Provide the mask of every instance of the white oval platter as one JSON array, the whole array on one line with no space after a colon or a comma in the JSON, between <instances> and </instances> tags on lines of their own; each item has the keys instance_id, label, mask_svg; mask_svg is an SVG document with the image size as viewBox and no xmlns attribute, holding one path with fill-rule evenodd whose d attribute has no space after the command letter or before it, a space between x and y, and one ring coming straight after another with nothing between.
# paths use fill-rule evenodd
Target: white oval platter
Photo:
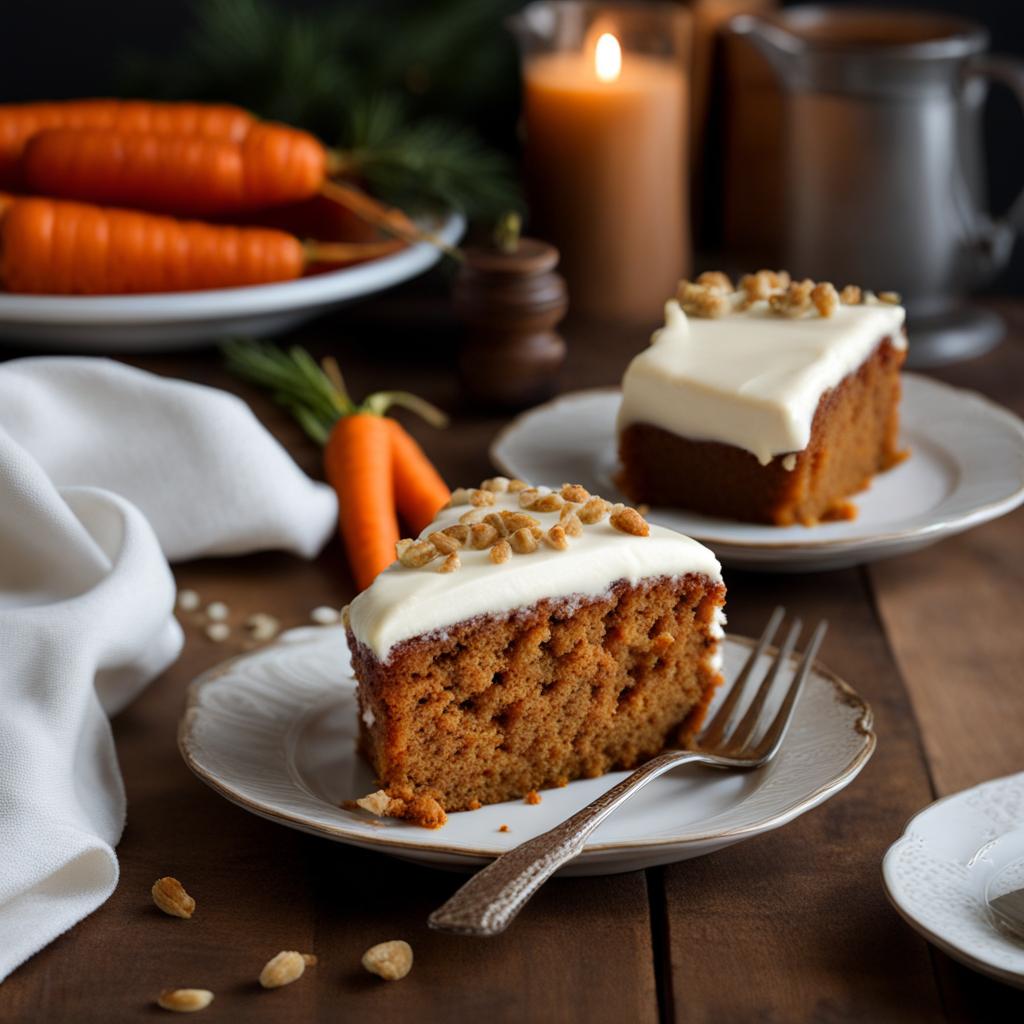
<instances>
[{"instance_id":1,"label":"white oval platter","mask_svg":"<svg viewBox=\"0 0 1024 1024\"><path fill-rule=\"evenodd\" d=\"M432 244L420 243L371 261L286 282L247 287L171 293L113 296L49 296L0 294L0 339L29 347L70 350L143 352L196 347L233 335L263 337L286 331L322 313L411 279L436 264L442 253ZM453 212L433 228L446 244L456 244L465 230L465 218Z\"/></svg>"},{"instance_id":2,"label":"white oval platter","mask_svg":"<svg viewBox=\"0 0 1024 1024\"><path fill-rule=\"evenodd\" d=\"M186 763L200 778L231 801L261 816L326 838L445 868L472 869L562 821L626 775L622 771L544 791L539 806L517 800L450 815L444 828L430 830L339 806L377 789L369 768L356 752L357 708L344 630L339 626L295 629L267 648L237 657L194 681L179 732L179 745ZM852 689L825 669L816 665L802 696L782 752L769 766L752 773L728 773L690 766L668 774L651 784L597 829L580 857L565 869L565 874L605 874L632 870L699 856L785 824L848 785L870 757L875 743L870 709ZM733 677L749 653L751 641L730 637L724 651L726 679Z\"/></svg>"},{"instance_id":3,"label":"white oval platter","mask_svg":"<svg viewBox=\"0 0 1024 1024\"><path fill-rule=\"evenodd\" d=\"M987 907L987 899L1024 887L1024 772L996 779L937 801L910 820L902 837L890 847L883 861L883 876L888 898L908 923L947 954L974 969L1020 988L1024 988L1024 939L1001 929Z\"/></svg>"},{"instance_id":4,"label":"white oval platter","mask_svg":"<svg viewBox=\"0 0 1024 1024\"><path fill-rule=\"evenodd\" d=\"M647 518L706 543L726 565L743 569L800 572L841 568L912 551L1009 512L1024 502L1024 421L981 395L908 372L902 377L901 443L912 451L908 460L875 478L870 488L854 498L859 513L853 521L824 523L813 527L776 527L714 518L678 509L653 508ZM617 388L570 393L522 414L498 435L491 447L492 461L504 474L556 487L566 481L578 482L606 497L620 496L613 479L617 469L615 421L620 399Z\"/></svg>"}]
</instances>

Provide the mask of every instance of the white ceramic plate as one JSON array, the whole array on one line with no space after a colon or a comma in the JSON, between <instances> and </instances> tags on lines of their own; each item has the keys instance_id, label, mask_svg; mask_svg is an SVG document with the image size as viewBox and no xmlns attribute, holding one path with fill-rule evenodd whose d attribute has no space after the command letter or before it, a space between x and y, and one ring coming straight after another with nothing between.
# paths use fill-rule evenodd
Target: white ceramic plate
<instances>
[{"instance_id":1,"label":"white ceramic plate","mask_svg":"<svg viewBox=\"0 0 1024 1024\"><path fill-rule=\"evenodd\" d=\"M888 851L883 862L883 877L889 899L910 925L951 956L972 968L1020 988L1024 988L1024 940L1001 929L987 908L986 899L1024 887L1024 772L987 782L934 803L909 821L903 836Z\"/></svg>"},{"instance_id":2,"label":"white ceramic plate","mask_svg":"<svg viewBox=\"0 0 1024 1024\"><path fill-rule=\"evenodd\" d=\"M175 293L116 296L43 296L0 294L0 339L29 346L40 344L67 350L150 351L199 346L235 334L262 337L282 332L341 305L397 285L425 271L440 259L440 250L424 242L363 264L285 282L258 286ZM463 216L453 213L437 225L430 225L447 244L459 241L466 225Z\"/></svg>"},{"instance_id":3,"label":"white ceramic plate","mask_svg":"<svg viewBox=\"0 0 1024 1024\"><path fill-rule=\"evenodd\" d=\"M431 830L342 808L338 805L376 790L371 771L356 752L357 708L344 631L341 627L295 629L268 648L233 660L195 680L178 736L184 760L198 776L231 801L272 820L331 839L442 867L472 868L564 820L626 775L622 771L543 792L539 806L518 800L451 815L443 829ZM660 777L601 825L566 874L603 874L631 870L702 855L782 825L845 787L866 763L875 745L870 708L844 683L817 665L802 695L782 751L770 765L751 773L730 773L689 766ZM732 637L725 645L725 678L733 678L749 653L750 641Z\"/></svg>"},{"instance_id":4,"label":"white ceramic plate","mask_svg":"<svg viewBox=\"0 0 1024 1024\"><path fill-rule=\"evenodd\" d=\"M911 457L892 470L876 477L869 489L854 498L860 512L855 520L808 527L775 527L714 518L680 510L655 508L648 518L708 544L725 564L744 569L799 572L840 568L912 551L1011 511L1024 501L1024 423L1016 415L977 394L910 373L904 374L901 410L901 443L911 449ZM619 495L612 480L617 468L615 420L621 396L617 388L574 392L524 413L498 435L491 448L492 461L507 475L554 487L570 480L606 496Z\"/></svg>"}]
</instances>

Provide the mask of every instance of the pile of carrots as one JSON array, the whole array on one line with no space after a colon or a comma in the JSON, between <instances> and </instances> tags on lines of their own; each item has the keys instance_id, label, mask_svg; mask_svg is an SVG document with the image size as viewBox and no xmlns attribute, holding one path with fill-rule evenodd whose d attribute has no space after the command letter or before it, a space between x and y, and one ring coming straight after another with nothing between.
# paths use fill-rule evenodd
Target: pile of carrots
<instances>
[{"instance_id":1,"label":"pile of carrots","mask_svg":"<svg viewBox=\"0 0 1024 1024\"><path fill-rule=\"evenodd\" d=\"M383 256L423 236L403 212L384 206L352 185L332 177L340 168L337 158L309 133L281 124L261 121L243 109L221 104L102 100L0 105L0 190L0 263L0 286L11 292L55 294L113 294L189 290L260 284L297 278L314 265L343 265ZM302 241L290 229L290 218L308 229L311 212L319 210L324 229ZM326 217L324 204L346 211L346 218Z\"/></svg>"}]
</instances>

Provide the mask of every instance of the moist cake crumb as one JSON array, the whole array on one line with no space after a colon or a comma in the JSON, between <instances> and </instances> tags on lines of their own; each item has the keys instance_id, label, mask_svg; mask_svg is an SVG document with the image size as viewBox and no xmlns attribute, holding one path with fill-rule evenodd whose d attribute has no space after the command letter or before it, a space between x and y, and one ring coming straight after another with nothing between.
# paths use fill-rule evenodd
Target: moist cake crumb
<instances>
[{"instance_id":1,"label":"moist cake crumb","mask_svg":"<svg viewBox=\"0 0 1024 1024\"><path fill-rule=\"evenodd\" d=\"M531 790L524 796L524 803L531 805L539 805L542 801L541 795L535 790Z\"/></svg>"}]
</instances>

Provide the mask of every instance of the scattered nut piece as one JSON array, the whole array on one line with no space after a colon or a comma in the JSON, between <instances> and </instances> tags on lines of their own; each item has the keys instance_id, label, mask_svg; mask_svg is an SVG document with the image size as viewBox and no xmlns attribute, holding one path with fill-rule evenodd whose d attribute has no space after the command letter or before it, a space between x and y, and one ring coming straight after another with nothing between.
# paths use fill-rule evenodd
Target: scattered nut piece
<instances>
[{"instance_id":1,"label":"scattered nut piece","mask_svg":"<svg viewBox=\"0 0 1024 1024\"><path fill-rule=\"evenodd\" d=\"M395 547L396 557L400 562L403 555L415 541L410 538L402 538L397 541Z\"/></svg>"},{"instance_id":2,"label":"scattered nut piece","mask_svg":"<svg viewBox=\"0 0 1024 1024\"><path fill-rule=\"evenodd\" d=\"M771 295L768 300L771 311L780 315L791 318L800 318L811 308L811 295L815 283L808 278L798 282L791 282L785 292Z\"/></svg>"},{"instance_id":3,"label":"scattered nut piece","mask_svg":"<svg viewBox=\"0 0 1024 1024\"><path fill-rule=\"evenodd\" d=\"M586 502L591 497L589 492L585 488L578 484L571 484L567 483L562 486L560 493L564 501L582 504Z\"/></svg>"},{"instance_id":4,"label":"scattered nut piece","mask_svg":"<svg viewBox=\"0 0 1024 1024\"><path fill-rule=\"evenodd\" d=\"M416 541L404 548L399 556L399 560L402 565L411 568L418 568L424 566L437 557L438 551L433 544L428 541Z\"/></svg>"},{"instance_id":5,"label":"scattered nut piece","mask_svg":"<svg viewBox=\"0 0 1024 1024\"><path fill-rule=\"evenodd\" d=\"M564 504L564 500L558 493L551 492L538 496L528 507L530 511L539 512L543 513L556 511L562 508Z\"/></svg>"},{"instance_id":6,"label":"scattered nut piece","mask_svg":"<svg viewBox=\"0 0 1024 1024\"><path fill-rule=\"evenodd\" d=\"M204 1009L210 1005L214 997L212 991L201 989L166 989L161 991L157 999L157 1003L161 1008L175 1012L181 1012L185 1013L198 1011Z\"/></svg>"},{"instance_id":7,"label":"scattered nut piece","mask_svg":"<svg viewBox=\"0 0 1024 1024\"><path fill-rule=\"evenodd\" d=\"M811 299L819 314L823 317L827 318L833 315L839 304L839 296L834 286L829 282L820 282L813 287L811 294Z\"/></svg>"},{"instance_id":8,"label":"scattered nut piece","mask_svg":"<svg viewBox=\"0 0 1024 1024\"><path fill-rule=\"evenodd\" d=\"M278 619L271 615L263 613L255 613L246 620L245 627L253 639L260 641L272 639L280 631L280 623Z\"/></svg>"},{"instance_id":9,"label":"scattered nut piece","mask_svg":"<svg viewBox=\"0 0 1024 1024\"><path fill-rule=\"evenodd\" d=\"M769 299L771 295L786 289L790 283L790 275L784 271L775 271L762 269L753 274L744 275L740 282L740 287L746 294L746 304L748 305L756 301Z\"/></svg>"},{"instance_id":10,"label":"scattered nut piece","mask_svg":"<svg viewBox=\"0 0 1024 1024\"><path fill-rule=\"evenodd\" d=\"M229 637L231 632L229 625L224 622L214 622L207 625L204 632L208 639L218 643L226 641Z\"/></svg>"},{"instance_id":11,"label":"scattered nut piece","mask_svg":"<svg viewBox=\"0 0 1024 1024\"><path fill-rule=\"evenodd\" d=\"M583 525L578 515L574 512L562 519L560 524L568 537L578 537L582 535L583 531Z\"/></svg>"},{"instance_id":12,"label":"scattered nut piece","mask_svg":"<svg viewBox=\"0 0 1024 1024\"><path fill-rule=\"evenodd\" d=\"M503 536L525 527L530 528L540 526L540 522L533 516L526 512L516 512L505 510L500 513L501 520L503 528L502 533Z\"/></svg>"},{"instance_id":13,"label":"scattered nut piece","mask_svg":"<svg viewBox=\"0 0 1024 1024\"><path fill-rule=\"evenodd\" d=\"M359 807L377 816L385 816L392 801L391 797L383 790L380 790L357 799L355 802Z\"/></svg>"},{"instance_id":14,"label":"scattered nut piece","mask_svg":"<svg viewBox=\"0 0 1024 1024\"><path fill-rule=\"evenodd\" d=\"M611 504L602 498L595 496L588 500L578 512L578 517L581 522L585 524L594 524L600 521L608 514L611 509Z\"/></svg>"},{"instance_id":15,"label":"scattered nut piece","mask_svg":"<svg viewBox=\"0 0 1024 1024\"><path fill-rule=\"evenodd\" d=\"M506 492L509 489L510 481L507 477L500 476L485 480L481 485L481 489L498 493Z\"/></svg>"},{"instance_id":16,"label":"scattered nut piece","mask_svg":"<svg viewBox=\"0 0 1024 1024\"><path fill-rule=\"evenodd\" d=\"M719 271L704 271L698 277L696 283L712 290L724 293L730 293L734 290L731 279L723 272Z\"/></svg>"},{"instance_id":17,"label":"scattered nut piece","mask_svg":"<svg viewBox=\"0 0 1024 1024\"><path fill-rule=\"evenodd\" d=\"M490 558L493 563L497 564L501 564L509 560L512 554L512 548L507 540L503 539L496 542L490 549Z\"/></svg>"},{"instance_id":18,"label":"scattered nut piece","mask_svg":"<svg viewBox=\"0 0 1024 1024\"><path fill-rule=\"evenodd\" d=\"M491 526L496 532L499 537L504 537L508 535L509 530L505 521L503 514L498 512L491 512L485 516L483 522Z\"/></svg>"},{"instance_id":19,"label":"scattered nut piece","mask_svg":"<svg viewBox=\"0 0 1024 1024\"><path fill-rule=\"evenodd\" d=\"M492 524L488 523L477 523L470 526L470 539L469 543L472 548L476 550L480 550L491 547L499 538L498 532Z\"/></svg>"},{"instance_id":20,"label":"scattered nut piece","mask_svg":"<svg viewBox=\"0 0 1024 1024\"><path fill-rule=\"evenodd\" d=\"M212 621L222 621L228 618L229 612L228 607L224 602L216 601L209 604L206 609L206 617Z\"/></svg>"},{"instance_id":21,"label":"scattered nut piece","mask_svg":"<svg viewBox=\"0 0 1024 1024\"><path fill-rule=\"evenodd\" d=\"M471 505L478 507L491 506L496 504L495 492L478 489L471 492L469 500Z\"/></svg>"},{"instance_id":22,"label":"scattered nut piece","mask_svg":"<svg viewBox=\"0 0 1024 1024\"><path fill-rule=\"evenodd\" d=\"M846 285L839 294L840 300L843 304L852 305L857 305L861 303L863 298L861 288L855 285Z\"/></svg>"},{"instance_id":23,"label":"scattered nut piece","mask_svg":"<svg viewBox=\"0 0 1024 1024\"><path fill-rule=\"evenodd\" d=\"M440 554L449 555L457 551L461 545L457 539L439 531L434 531L428 536L428 540L436 549Z\"/></svg>"},{"instance_id":24,"label":"scattered nut piece","mask_svg":"<svg viewBox=\"0 0 1024 1024\"><path fill-rule=\"evenodd\" d=\"M483 514L479 509L473 508L462 514L459 518L459 523L463 525L470 525L474 523L479 522L483 515Z\"/></svg>"},{"instance_id":25,"label":"scattered nut piece","mask_svg":"<svg viewBox=\"0 0 1024 1024\"><path fill-rule=\"evenodd\" d=\"M538 805L542 802L542 798L536 790L531 790L524 796L524 802L530 805Z\"/></svg>"},{"instance_id":26,"label":"scattered nut piece","mask_svg":"<svg viewBox=\"0 0 1024 1024\"><path fill-rule=\"evenodd\" d=\"M448 527L440 532L454 539L461 545L465 545L468 541L470 534L470 529L469 525L459 523Z\"/></svg>"},{"instance_id":27,"label":"scattered nut piece","mask_svg":"<svg viewBox=\"0 0 1024 1024\"><path fill-rule=\"evenodd\" d=\"M446 556L444 560L438 568L438 571L442 573L449 573L458 570L461 566L461 561L457 553L453 552Z\"/></svg>"},{"instance_id":28,"label":"scattered nut piece","mask_svg":"<svg viewBox=\"0 0 1024 1024\"><path fill-rule=\"evenodd\" d=\"M899 305L901 302L901 296L898 292L892 291L886 291L878 293L877 297L879 301L885 304Z\"/></svg>"},{"instance_id":29,"label":"scattered nut piece","mask_svg":"<svg viewBox=\"0 0 1024 1024\"><path fill-rule=\"evenodd\" d=\"M728 295L703 285L688 281L681 281L677 293L677 298L684 312L688 315L706 318L716 318L724 315L730 310L730 301Z\"/></svg>"},{"instance_id":30,"label":"scattered nut piece","mask_svg":"<svg viewBox=\"0 0 1024 1024\"><path fill-rule=\"evenodd\" d=\"M413 953L409 944L402 940L391 940L373 946L365 952L362 958L362 964L366 970L388 981L400 980L408 974L413 964Z\"/></svg>"},{"instance_id":31,"label":"scattered nut piece","mask_svg":"<svg viewBox=\"0 0 1024 1024\"><path fill-rule=\"evenodd\" d=\"M470 502L471 493L470 489L460 487L453 490L447 507L455 507L471 503Z\"/></svg>"},{"instance_id":32,"label":"scattered nut piece","mask_svg":"<svg viewBox=\"0 0 1024 1024\"><path fill-rule=\"evenodd\" d=\"M513 493L517 493L528 488L529 486L526 482L516 478L509 481L508 490Z\"/></svg>"},{"instance_id":33,"label":"scattered nut piece","mask_svg":"<svg viewBox=\"0 0 1024 1024\"><path fill-rule=\"evenodd\" d=\"M263 988L270 989L281 987L292 983L303 975L306 965L306 961L302 954L296 951L281 951L268 961L263 968L259 976L259 983Z\"/></svg>"},{"instance_id":34,"label":"scattered nut piece","mask_svg":"<svg viewBox=\"0 0 1024 1024\"><path fill-rule=\"evenodd\" d=\"M568 536L564 527L560 524L556 524L550 528L544 538L550 546L557 550L566 550L569 546Z\"/></svg>"},{"instance_id":35,"label":"scattered nut piece","mask_svg":"<svg viewBox=\"0 0 1024 1024\"><path fill-rule=\"evenodd\" d=\"M638 536L649 536L649 525L635 509L628 507L624 507L613 512L610 518L610 523L613 528L625 533Z\"/></svg>"},{"instance_id":36,"label":"scattered nut piece","mask_svg":"<svg viewBox=\"0 0 1024 1024\"><path fill-rule=\"evenodd\" d=\"M313 622L319 625L328 625L335 624L339 620L340 614L338 610L332 607L326 606L318 606L310 612L310 617Z\"/></svg>"},{"instance_id":37,"label":"scattered nut piece","mask_svg":"<svg viewBox=\"0 0 1024 1024\"><path fill-rule=\"evenodd\" d=\"M157 907L168 915L186 919L191 918L196 906L195 901L185 890L180 881L173 877L166 876L156 880L151 889L152 898Z\"/></svg>"},{"instance_id":38,"label":"scattered nut piece","mask_svg":"<svg viewBox=\"0 0 1024 1024\"><path fill-rule=\"evenodd\" d=\"M197 591L190 589L183 589L178 592L177 599L177 604L180 609L184 611L193 611L198 609L200 605L200 597Z\"/></svg>"},{"instance_id":39,"label":"scattered nut piece","mask_svg":"<svg viewBox=\"0 0 1024 1024\"><path fill-rule=\"evenodd\" d=\"M521 554L527 554L536 551L538 544L537 539L533 534L529 528L521 528L514 533L508 538L508 542L514 552Z\"/></svg>"},{"instance_id":40,"label":"scattered nut piece","mask_svg":"<svg viewBox=\"0 0 1024 1024\"><path fill-rule=\"evenodd\" d=\"M519 497L518 499L520 508L529 508L532 504L540 495L540 491L534 487L527 487L519 492Z\"/></svg>"}]
</instances>

